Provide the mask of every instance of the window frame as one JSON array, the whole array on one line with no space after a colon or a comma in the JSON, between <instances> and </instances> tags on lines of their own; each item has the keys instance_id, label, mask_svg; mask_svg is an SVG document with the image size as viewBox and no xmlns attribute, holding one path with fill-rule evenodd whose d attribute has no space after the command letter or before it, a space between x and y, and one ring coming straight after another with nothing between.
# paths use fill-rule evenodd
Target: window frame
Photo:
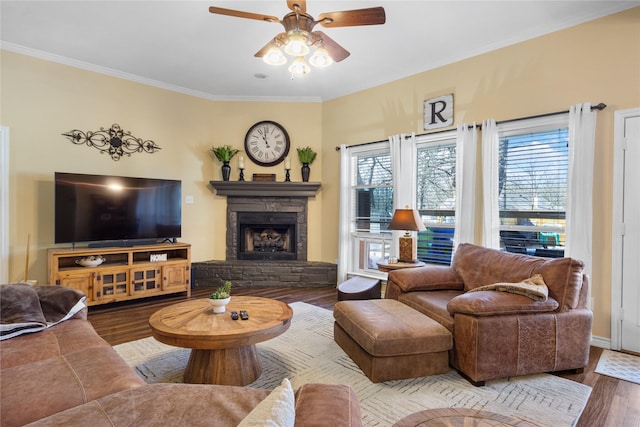
<instances>
[{"instance_id":1,"label":"window frame","mask_svg":"<svg viewBox=\"0 0 640 427\"><path fill-rule=\"evenodd\" d=\"M507 137L528 134L542 133L556 130L569 128L569 113L558 113L543 116L501 123L497 123L498 140L500 141ZM500 249L504 251L507 250L507 245L503 243L502 231L524 233L532 232L539 233L549 232L553 234L560 234L565 236L562 245L552 245L558 249L546 250L546 244L540 241L541 248L538 252L529 250L525 245L524 252L533 255L537 254L547 257L559 257L564 256L564 242L566 241L566 204L565 206L564 217L560 219L560 212L555 213L551 211L544 214L545 218L550 217L556 217L564 222L564 226L537 226L506 224L502 224L502 215L503 209L498 208L499 219ZM568 201L569 193L569 189L567 185L566 190L566 198ZM510 249L514 251L523 249ZM501 167L498 163L496 167Z\"/></svg>"},{"instance_id":2,"label":"window frame","mask_svg":"<svg viewBox=\"0 0 640 427\"><path fill-rule=\"evenodd\" d=\"M349 158L349 246L349 264L346 270L348 275L358 275L379 278L383 279L386 275L375 267L368 267L368 258L363 251L371 245L382 245L381 260L388 256L391 249L392 236L391 231L381 230L377 232L358 230L357 225L359 218L357 214L357 190L364 188L391 188L391 202L393 206L393 169L391 173L391 179L388 185L358 185L357 180L358 167L357 163L358 157L380 154L387 154L391 157L390 143L385 141L363 145L350 147Z\"/></svg>"}]
</instances>

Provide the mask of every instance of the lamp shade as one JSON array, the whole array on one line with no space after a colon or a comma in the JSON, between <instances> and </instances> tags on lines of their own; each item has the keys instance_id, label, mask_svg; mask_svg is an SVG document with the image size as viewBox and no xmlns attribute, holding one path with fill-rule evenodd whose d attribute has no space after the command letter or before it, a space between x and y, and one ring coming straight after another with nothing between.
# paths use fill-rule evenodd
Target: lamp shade
<instances>
[{"instance_id":1,"label":"lamp shade","mask_svg":"<svg viewBox=\"0 0 640 427\"><path fill-rule=\"evenodd\" d=\"M388 227L389 230L421 231L425 230L426 228L419 215L418 211L413 209L396 209L394 213L391 221Z\"/></svg>"},{"instance_id":2,"label":"lamp shade","mask_svg":"<svg viewBox=\"0 0 640 427\"><path fill-rule=\"evenodd\" d=\"M298 56L291 64L288 69L293 77L302 77L310 72L310 67L306 63L303 56Z\"/></svg>"},{"instance_id":3,"label":"lamp shade","mask_svg":"<svg viewBox=\"0 0 640 427\"><path fill-rule=\"evenodd\" d=\"M267 52L263 57L264 62L271 65L282 65L286 63L286 58L283 54L279 47L275 43L269 47Z\"/></svg>"},{"instance_id":4,"label":"lamp shade","mask_svg":"<svg viewBox=\"0 0 640 427\"><path fill-rule=\"evenodd\" d=\"M307 37L298 31L291 31L288 35L288 39L285 45L285 52L290 55L295 56L304 56L309 53L310 49L307 43L308 42Z\"/></svg>"},{"instance_id":5,"label":"lamp shade","mask_svg":"<svg viewBox=\"0 0 640 427\"><path fill-rule=\"evenodd\" d=\"M319 46L309 60L310 64L316 67L325 67L331 65L333 61L328 52L323 46Z\"/></svg>"}]
</instances>

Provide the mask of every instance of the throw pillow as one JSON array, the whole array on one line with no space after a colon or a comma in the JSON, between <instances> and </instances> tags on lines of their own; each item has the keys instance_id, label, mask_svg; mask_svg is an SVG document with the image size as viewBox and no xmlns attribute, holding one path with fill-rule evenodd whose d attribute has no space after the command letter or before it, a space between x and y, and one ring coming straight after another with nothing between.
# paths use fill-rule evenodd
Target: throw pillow
<instances>
[{"instance_id":1,"label":"throw pillow","mask_svg":"<svg viewBox=\"0 0 640 427\"><path fill-rule=\"evenodd\" d=\"M280 385L276 388L245 417L237 427L293 427L295 422L295 402L293 390L289 380L285 378Z\"/></svg>"},{"instance_id":2,"label":"throw pillow","mask_svg":"<svg viewBox=\"0 0 640 427\"><path fill-rule=\"evenodd\" d=\"M496 283L472 289L467 292L482 291L499 291L512 293L525 296L537 301L546 301L548 297L548 288L541 274L536 274L531 277L518 283Z\"/></svg>"}]
</instances>

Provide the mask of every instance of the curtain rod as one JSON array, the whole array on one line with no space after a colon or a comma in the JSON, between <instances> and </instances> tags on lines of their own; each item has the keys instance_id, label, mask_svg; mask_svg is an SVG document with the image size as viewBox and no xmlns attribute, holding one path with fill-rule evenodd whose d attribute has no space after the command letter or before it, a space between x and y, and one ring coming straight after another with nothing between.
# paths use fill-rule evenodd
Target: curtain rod
<instances>
[{"instance_id":1,"label":"curtain rod","mask_svg":"<svg viewBox=\"0 0 640 427\"><path fill-rule=\"evenodd\" d=\"M564 110L566 111L561 111L530 116L511 119L504 120L500 121L496 121L496 124L502 124L517 121L532 119L547 117L562 114L566 114L570 112L570 110ZM607 105L601 102L599 104L591 106L591 111L596 110L600 111L606 109Z\"/></svg>"},{"instance_id":2,"label":"curtain rod","mask_svg":"<svg viewBox=\"0 0 640 427\"><path fill-rule=\"evenodd\" d=\"M415 135L416 137L420 136L431 135L448 132L450 132L457 129L454 128L451 128L447 129L436 131L420 134ZM372 141L363 143L348 145L347 148L359 146L363 146L373 144L384 142L388 142L388 138L384 140L376 141ZM408 135L405 135L405 139L411 138L411 135L406 134ZM340 151L340 146L336 146L335 149L336 151ZM469 129L473 127L473 125L469 125Z\"/></svg>"},{"instance_id":3,"label":"curtain rod","mask_svg":"<svg viewBox=\"0 0 640 427\"><path fill-rule=\"evenodd\" d=\"M564 110L566 111L561 111L536 115L517 118L504 120L495 122L498 124L502 124L517 121L540 118L547 117L560 114L566 114L570 112L570 110ZM357 144L348 145L347 148L361 146L369 145L389 141L387 140L373 141ZM416 137L436 134L440 133L449 132L456 129L446 129L437 131L424 133L415 135ZM600 111L605 109L607 105L601 102L596 105L591 106L591 111L596 110ZM475 126L480 130L482 129L482 124ZM340 146L336 146L335 149L336 151L340 151ZM406 134L405 138L409 138L410 136ZM468 127L472 129L473 125L470 125Z\"/></svg>"}]
</instances>

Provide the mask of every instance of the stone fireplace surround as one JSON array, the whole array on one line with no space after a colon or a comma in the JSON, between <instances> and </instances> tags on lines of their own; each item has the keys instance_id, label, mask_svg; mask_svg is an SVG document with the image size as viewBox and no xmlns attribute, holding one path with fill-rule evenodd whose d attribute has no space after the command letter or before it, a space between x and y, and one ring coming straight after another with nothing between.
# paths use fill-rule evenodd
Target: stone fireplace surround
<instances>
[{"instance_id":1,"label":"stone fireplace surround","mask_svg":"<svg viewBox=\"0 0 640 427\"><path fill-rule=\"evenodd\" d=\"M211 181L211 186L216 189L218 195L227 196L227 230L225 235L226 247L226 259L192 263L193 277L197 286L218 286L225 280L231 280L234 286L243 287L324 287L337 285L337 266L331 263L307 261L307 211L308 197L314 197L320 187L320 183L313 183L222 181ZM296 234L296 260L238 260L238 212L287 212L296 214L295 236Z\"/></svg>"}]
</instances>

